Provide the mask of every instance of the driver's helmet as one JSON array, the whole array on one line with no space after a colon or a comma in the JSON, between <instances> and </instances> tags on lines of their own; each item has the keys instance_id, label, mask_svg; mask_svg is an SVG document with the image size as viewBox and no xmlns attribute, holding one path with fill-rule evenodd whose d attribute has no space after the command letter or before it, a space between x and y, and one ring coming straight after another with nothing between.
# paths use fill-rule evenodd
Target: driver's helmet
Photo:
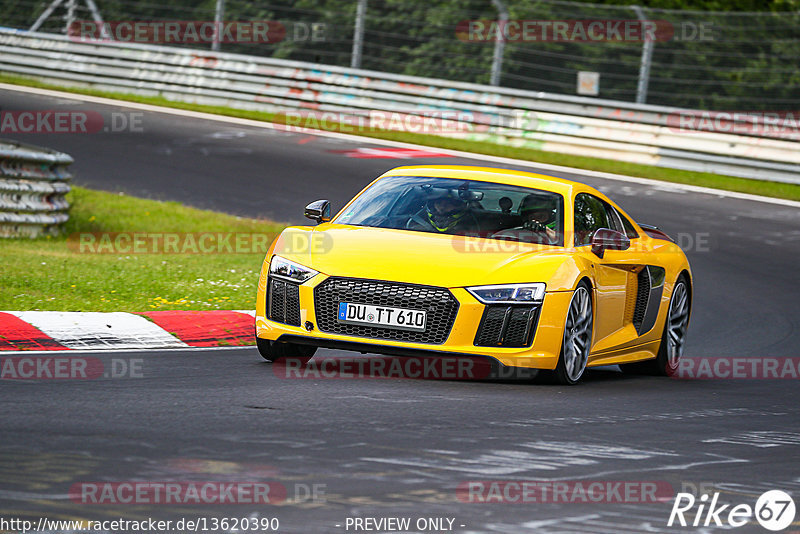
<instances>
[{"instance_id":1,"label":"driver's helmet","mask_svg":"<svg viewBox=\"0 0 800 534\"><path fill-rule=\"evenodd\" d=\"M537 221L548 227L552 227L556 220L556 209L557 207L555 199L549 196L545 196L534 194L529 194L521 200L518 210L519 214L526 220L530 215L534 214Z\"/></svg>"},{"instance_id":2,"label":"driver's helmet","mask_svg":"<svg viewBox=\"0 0 800 534\"><path fill-rule=\"evenodd\" d=\"M439 232L444 232L455 226L458 222L468 211L468 206L465 201L453 195L443 194L427 200L425 206L427 217L432 226Z\"/></svg>"}]
</instances>

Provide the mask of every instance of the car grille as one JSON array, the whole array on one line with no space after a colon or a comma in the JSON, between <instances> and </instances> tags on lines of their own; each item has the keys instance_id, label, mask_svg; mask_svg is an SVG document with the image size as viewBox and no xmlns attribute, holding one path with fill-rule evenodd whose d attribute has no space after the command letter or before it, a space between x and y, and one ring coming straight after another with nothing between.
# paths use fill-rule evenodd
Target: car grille
<instances>
[{"instance_id":1,"label":"car grille","mask_svg":"<svg viewBox=\"0 0 800 534\"><path fill-rule=\"evenodd\" d=\"M269 277L268 280L268 287L269 289L267 303L268 318L273 321L300 327L301 321L300 312L299 285Z\"/></svg>"},{"instance_id":2,"label":"car grille","mask_svg":"<svg viewBox=\"0 0 800 534\"><path fill-rule=\"evenodd\" d=\"M434 344L441 344L445 342L453 325L459 306L458 302L448 289L443 288L370 280L333 277L326 280L314 289L316 319L318 328L324 332L361 337ZM423 310L427 312L426 330L423 332L399 330L375 326L346 324L337 322L338 302L348 302L371 305Z\"/></svg>"},{"instance_id":3,"label":"car grille","mask_svg":"<svg viewBox=\"0 0 800 534\"><path fill-rule=\"evenodd\" d=\"M539 307L521 306L491 305L486 306L475 338L474 345L479 346L526 347L531 344L538 317Z\"/></svg>"}]
</instances>

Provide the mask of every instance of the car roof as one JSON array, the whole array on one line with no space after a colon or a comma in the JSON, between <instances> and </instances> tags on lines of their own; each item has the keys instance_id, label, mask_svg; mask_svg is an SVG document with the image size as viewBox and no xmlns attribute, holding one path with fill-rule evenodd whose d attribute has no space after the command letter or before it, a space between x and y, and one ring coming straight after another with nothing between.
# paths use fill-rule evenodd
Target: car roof
<instances>
[{"instance_id":1,"label":"car roof","mask_svg":"<svg viewBox=\"0 0 800 534\"><path fill-rule=\"evenodd\" d=\"M422 165L418 166L405 166L394 168L385 173L380 177L395 176L415 176L452 178L491 182L534 188L559 193L570 199L572 192L585 191L599 194L595 189L583 183L531 172L489 167L452 165Z\"/></svg>"}]
</instances>

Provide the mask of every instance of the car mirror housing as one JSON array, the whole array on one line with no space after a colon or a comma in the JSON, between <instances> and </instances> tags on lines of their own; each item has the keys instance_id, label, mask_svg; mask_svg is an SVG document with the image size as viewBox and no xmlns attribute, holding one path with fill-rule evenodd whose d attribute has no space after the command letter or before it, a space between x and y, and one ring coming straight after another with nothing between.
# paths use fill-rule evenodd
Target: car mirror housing
<instances>
[{"instance_id":1,"label":"car mirror housing","mask_svg":"<svg viewBox=\"0 0 800 534\"><path fill-rule=\"evenodd\" d=\"M315 221L319 224L325 222L329 222L331 219L331 211L330 202L327 200L318 200L313 202L312 202L305 207L304 213L305 217Z\"/></svg>"},{"instance_id":2,"label":"car mirror housing","mask_svg":"<svg viewBox=\"0 0 800 534\"><path fill-rule=\"evenodd\" d=\"M600 228L594 232L591 242L591 251L600 258L603 258L606 250L627 250L630 246L630 241L628 237L617 231L606 228Z\"/></svg>"}]
</instances>

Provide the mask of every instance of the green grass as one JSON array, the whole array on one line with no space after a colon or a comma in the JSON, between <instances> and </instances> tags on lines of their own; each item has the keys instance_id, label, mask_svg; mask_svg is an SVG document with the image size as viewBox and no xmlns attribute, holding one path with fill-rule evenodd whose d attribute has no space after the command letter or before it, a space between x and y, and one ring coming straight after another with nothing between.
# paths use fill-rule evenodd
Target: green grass
<instances>
[{"instance_id":1,"label":"green grass","mask_svg":"<svg viewBox=\"0 0 800 534\"><path fill-rule=\"evenodd\" d=\"M369 137L463 151L605 172L747 193L800 201L800 185L764 181L650 166L591 157L576 156L484 142L454 139L432 135L380 130L358 131L357 133ZM0 73L0 82L99 96L129 101L269 122L280 122L282 116L270 113L172 101L161 97L126 94L79 87L67 87L43 82L29 78ZM351 132L334 124L321 124L321 129Z\"/></svg>"},{"instance_id":2,"label":"green grass","mask_svg":"<svg viewBox=\"0 0 800 534\"><path fill-rule=\"evenodd\" d=\"M268 221L249 219L187 207L175 202L161 202L74 187L68 196L72 206L69 220L64 226L63 236L49 238L0 240L0 310L107 311L254 309L258 277L265 250L252 252L253 247L247 246L247 253L143 253L90 253L91 246L80 252L78 234L92 232L137 232L182 233L214 232L263 233L267 244L284 226Z\"/></svg>"}]
</instances>

